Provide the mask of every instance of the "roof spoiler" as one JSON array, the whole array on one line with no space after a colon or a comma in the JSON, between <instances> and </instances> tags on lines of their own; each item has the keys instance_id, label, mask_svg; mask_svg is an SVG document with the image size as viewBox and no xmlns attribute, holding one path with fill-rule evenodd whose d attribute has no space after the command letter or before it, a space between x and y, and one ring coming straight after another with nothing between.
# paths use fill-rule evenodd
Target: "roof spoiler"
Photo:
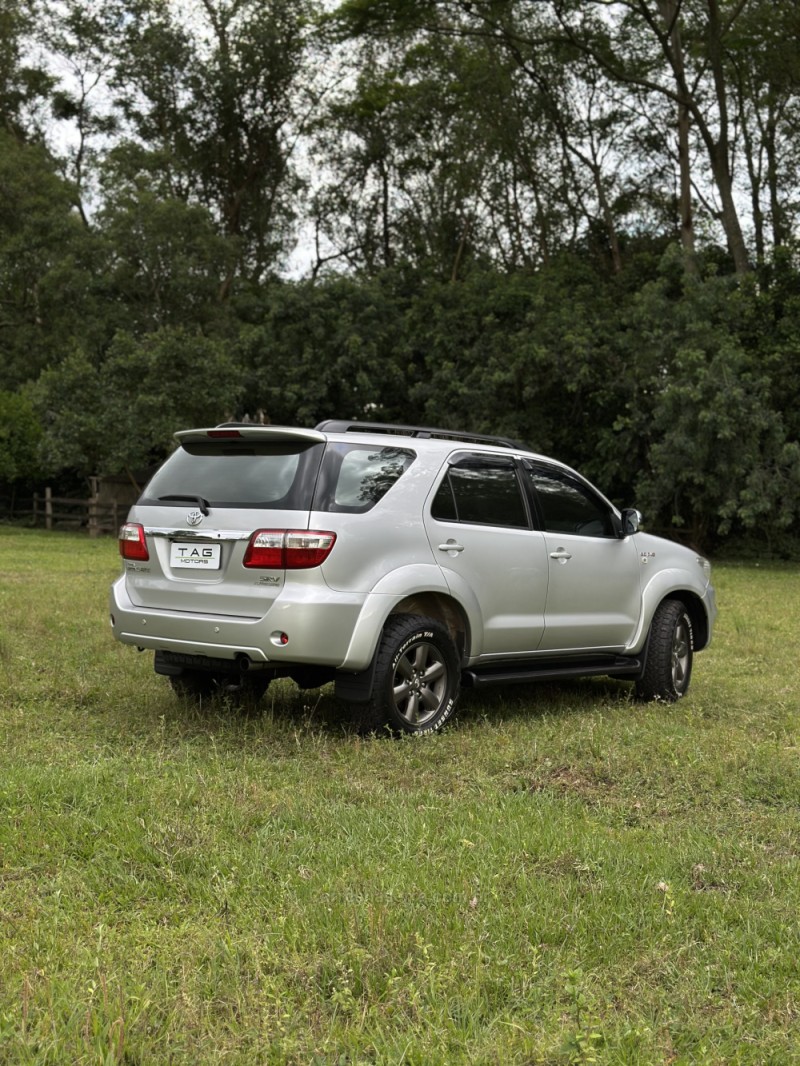
<instances>
[{"instance_id":1,"label":"roof spoiler","mask_svg":"<svg viewBox=\"0 0 800 1066\"><path fill-rule=\"evenodd\" d=\"M282 426L264 425L253 423L236 423L228 422L212 427L184 430L175 433L174 437L180 444L206 442L217 439L243 439L248 440L316 443L324 443L327 437L321 432L316 430Z\"/></svg>"}]
</instances>

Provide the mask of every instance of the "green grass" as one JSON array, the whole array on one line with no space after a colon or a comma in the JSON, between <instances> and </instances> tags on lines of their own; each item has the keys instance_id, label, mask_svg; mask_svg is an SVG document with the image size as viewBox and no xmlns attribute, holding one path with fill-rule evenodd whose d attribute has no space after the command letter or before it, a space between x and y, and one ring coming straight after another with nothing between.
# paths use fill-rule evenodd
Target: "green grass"
<instances>
[{"instance_id":1,"label":"green grass","mask_svg":"<svg viewBox=\"0 0 800 1066\"><path fill-rule=\"evenodd\" d=\"M324 1063L328 1064L799 1063L800 853L799 711L800 569L722 566L714 572L721 612L713 648L697 657L691 695L679 706L635 704L623 683L592 681L466 694L456 721L442 735L427 740L365 740L349 727L331 693L299 693L287 681L268 690L262 714L245 716L216 704L203 712L177 701L147 656L113 643L107 623L106 590L118 571L115 543L0 528L0 935L0 1063Z\"/></svg>"}]
</instances>

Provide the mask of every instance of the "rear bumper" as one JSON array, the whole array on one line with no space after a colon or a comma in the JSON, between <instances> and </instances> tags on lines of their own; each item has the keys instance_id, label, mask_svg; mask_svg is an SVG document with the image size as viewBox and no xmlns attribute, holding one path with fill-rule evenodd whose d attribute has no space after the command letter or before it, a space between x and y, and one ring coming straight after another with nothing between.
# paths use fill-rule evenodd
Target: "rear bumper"
<instances>
[{"instance_id":1,"label":"rear bumper","mask_svg":"<svg viewBox=\"0 0 800 1066\"><path fill-rule=\"evenodd\" d=\"M268 614L260 618L245 618L136 607L128 596L123 575L111 586L109 605L113 637L121 642L141 648L230 660L246 655L255 663L303 663L358 670L347 662L348 649L367 596L330 591L326 596L321 596L319 585L311 591L313 598L304 599L304 587L287 588L272 602Z\"/></svg>"}]
</instances>

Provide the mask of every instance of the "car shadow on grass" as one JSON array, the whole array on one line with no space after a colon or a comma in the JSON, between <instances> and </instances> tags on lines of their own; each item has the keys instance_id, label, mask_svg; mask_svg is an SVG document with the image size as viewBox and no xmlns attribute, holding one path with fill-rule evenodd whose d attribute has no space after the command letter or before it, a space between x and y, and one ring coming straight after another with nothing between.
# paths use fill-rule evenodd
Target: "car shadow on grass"
<instances>
[{"instance_id":1,"label":"car shadow on grass","mask_svg":"<svg viewBox=\"0 0 800 1066\"><path fill-rule=\"evenodd\" d=\"M316 689L301 689L288 679L273 683L259 702L239 701L232 695L223 693L200 702L165 694L167 717L178 729L250 734L256 732L304 736L318 734L345 739L358 737L391 738L390 732L374 732L364 727L357 707L336 698L332 684ZM605 709L623 707L634 702L633 687L629 683L602 678L585 678L559 681L496 686L462 690L457 712L444 729L491 729L493 722L529 721L532 717L586 715Z\"/></svg>"},{"instance_id":2,"label":"car shadow on grass","mask_svg":"<svg viewBox=\"0 0 800 1066\"><path fill-rule=\"evenodd\" d=\"M465 689L459 704L458 717L463 720L490 720L494 715L505 720L550 715L566 716L593 713L600 709L624 706L635 702L633 686L629 683L608 678L591 677L493 686L489 688Z\"/></svg>"}]
</instances>

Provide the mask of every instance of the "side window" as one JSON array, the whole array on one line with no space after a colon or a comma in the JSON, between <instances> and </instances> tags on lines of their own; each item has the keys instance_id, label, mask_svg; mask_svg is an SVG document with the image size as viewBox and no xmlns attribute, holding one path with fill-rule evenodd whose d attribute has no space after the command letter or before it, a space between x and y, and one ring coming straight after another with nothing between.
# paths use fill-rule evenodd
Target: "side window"
<instances>
[{"instance_id":1,"label":"side window","mask_svg":"<svg viewBox=\"0 0 800 1066\"><path fill-rule=\"evenodd\" d=\"M512 463L485 464L479 461L461 463L450 468L435 497L431 509L432 517L437 520L476 524L528 528L529 522L516 471Z\"/></svg>"},{"instance_id":2,"label":"side window","mask_svg":"<svg viewBox=\"0 0 800 1066\"><path fill-rule=\"evenodd\" d=\"M616 535L607 505L584 484L564 471L539 464L526 464L527 471L533 485L544 522L544 528L548 531L595 537L611 537Z\"/></svg>"},{"instance_id":3,"label":"side window","mask_svg":"<svg viewBox=\"0 0 800 1066\"><path fill-rule=\"evenodd\" d=\"M409 449L343 444L328 444L313 509L330 512L363 513L371 509L391 488L410 466L417 454Z\"/></svg>"}]
</instances>

